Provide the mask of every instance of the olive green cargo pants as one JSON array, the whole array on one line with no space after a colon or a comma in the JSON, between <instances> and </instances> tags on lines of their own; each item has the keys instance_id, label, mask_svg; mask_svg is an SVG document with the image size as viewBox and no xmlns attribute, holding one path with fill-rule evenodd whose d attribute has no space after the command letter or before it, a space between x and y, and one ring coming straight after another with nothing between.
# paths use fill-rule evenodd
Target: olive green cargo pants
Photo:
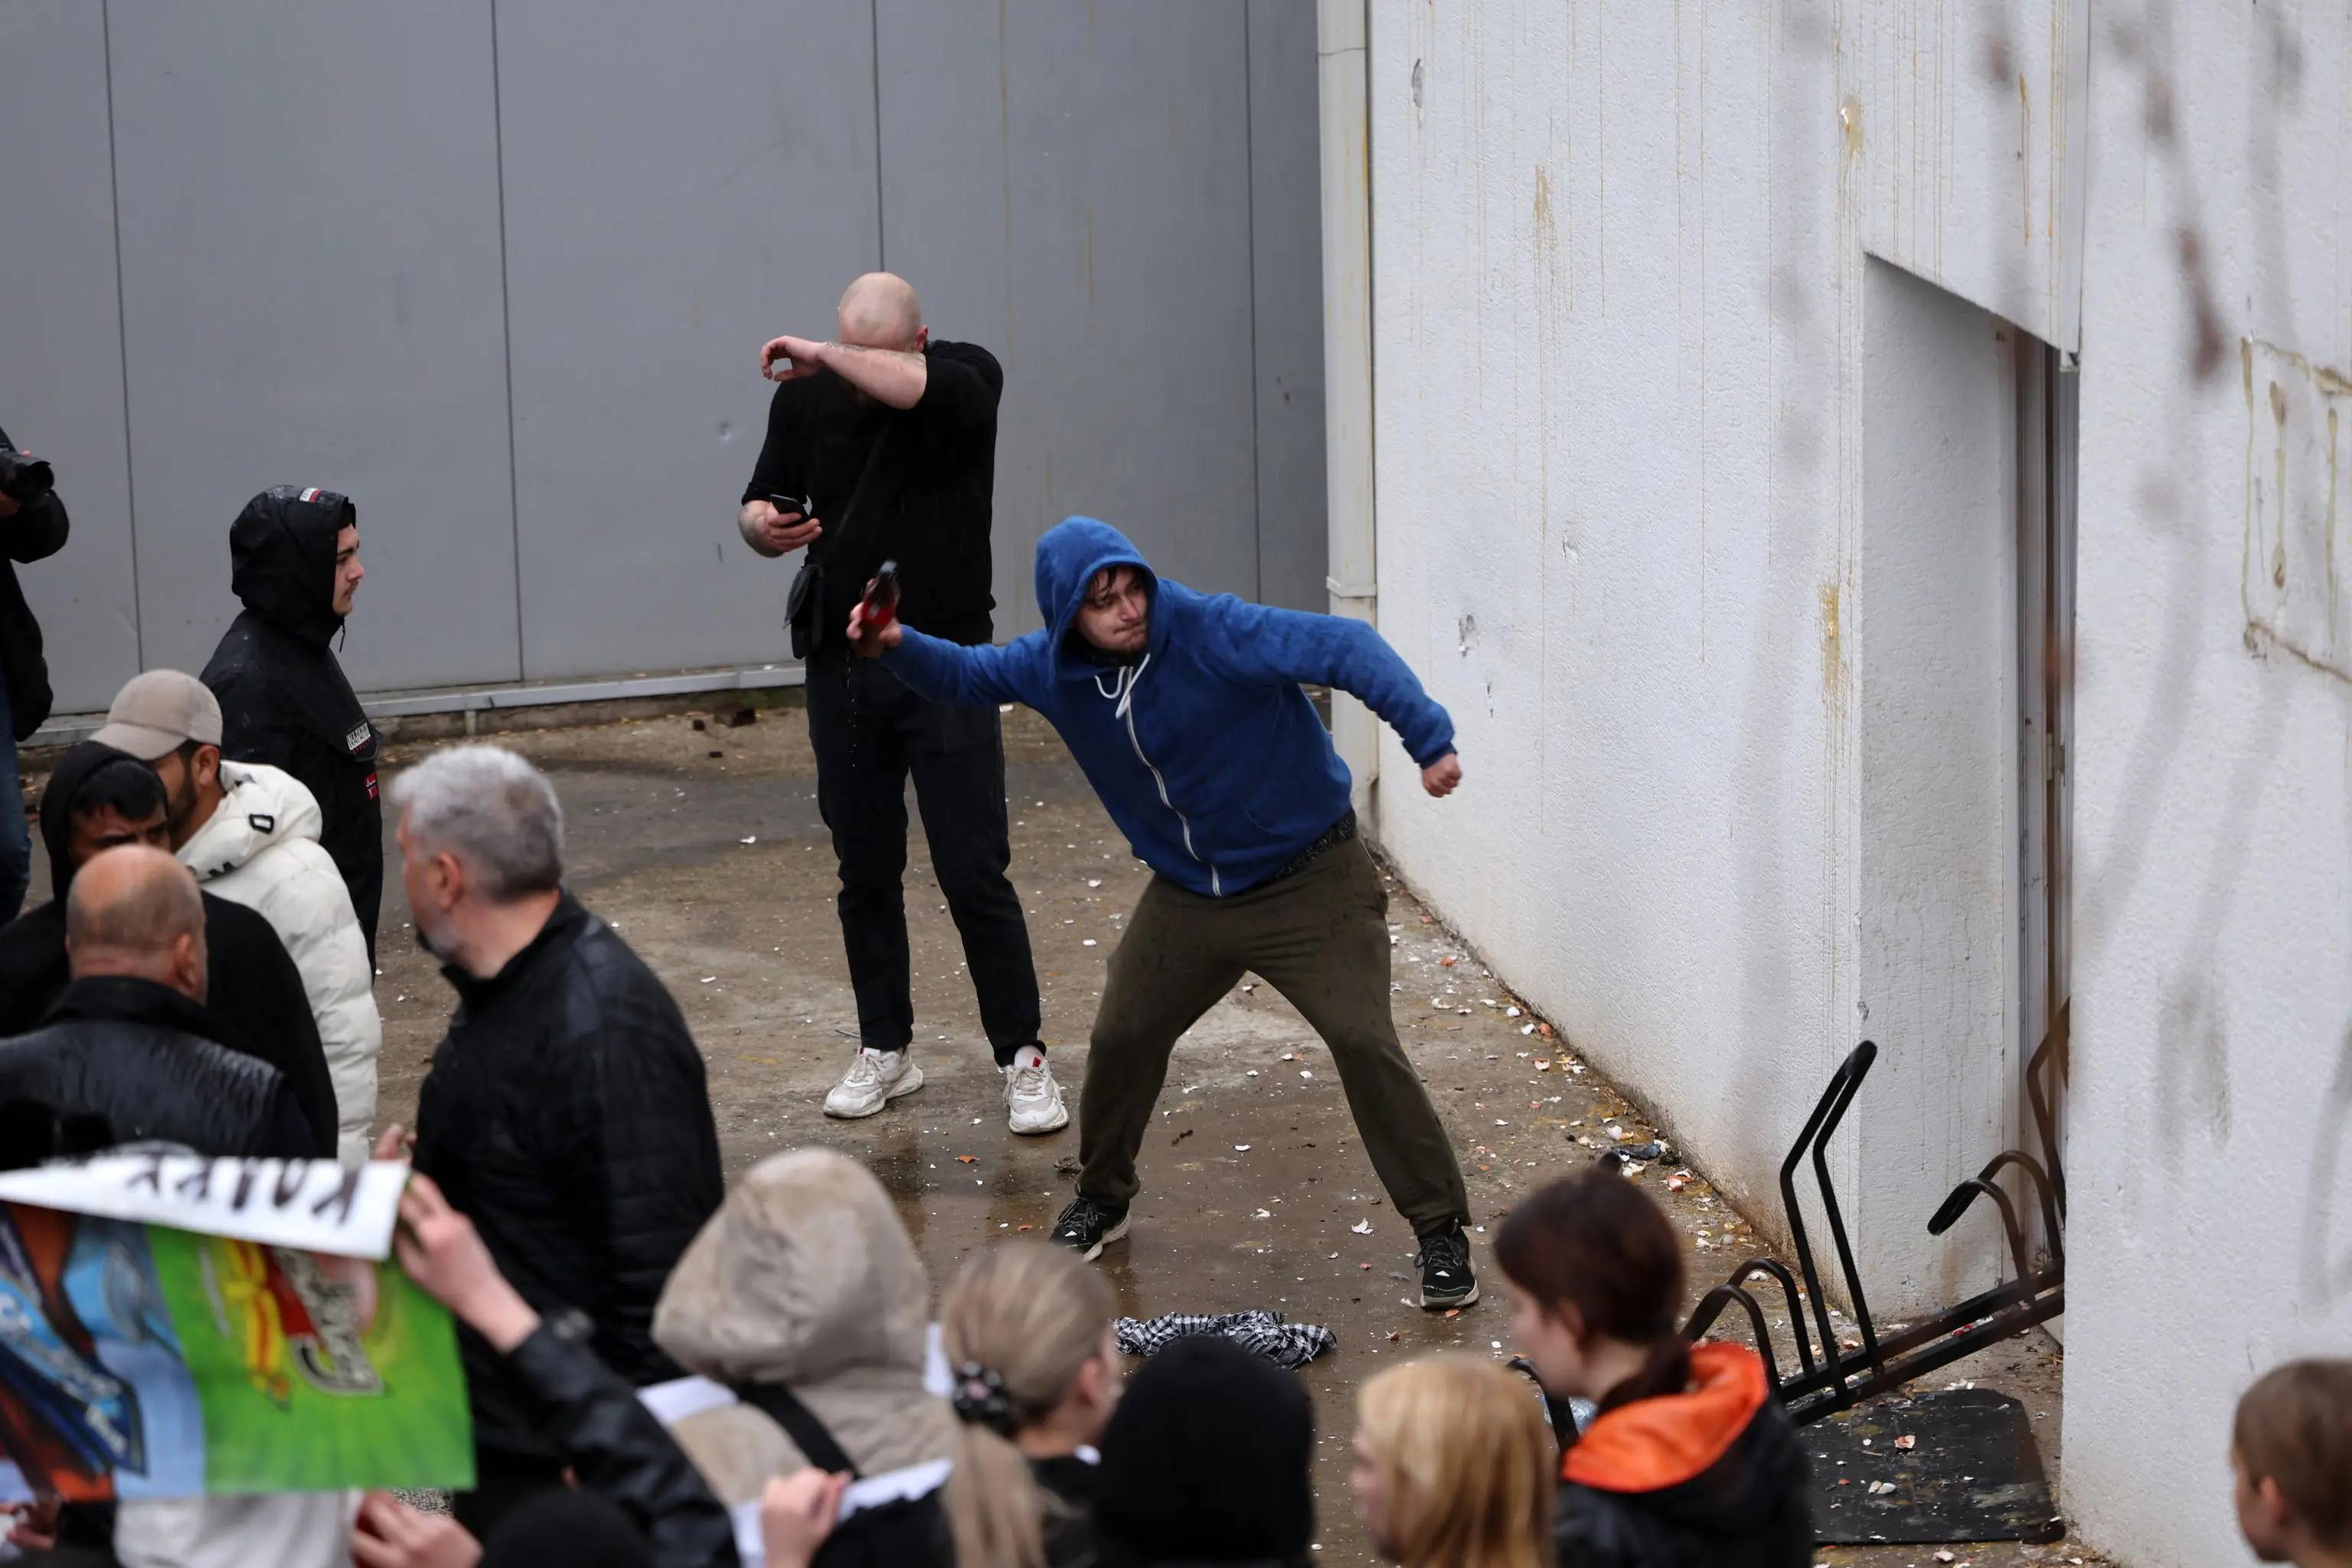
<instances>
[{"instance_id":1,"label":"olive green cargo pants","mask_svg":"<svg viewBox=\"0 0 2352 1568\"><path fill-rule=\"evenodd\" d=\"M1177 1038L1248 972L1255 972L1296 1006L1328 1045L1367 1153L1396 1211L1422 1236L1469 1219L1460 1165L1423 1086L1402 1048L1392 1018L1387 892L1363 841L1351 839L1328 848L1290 877L1223 899L1195 894L1156 874L1140 899L1114 952L1095 1022L1081 1094L1081 1196L1123 1209L1139 1190L1135 1163Z\"/></svg>"}]
</instances>

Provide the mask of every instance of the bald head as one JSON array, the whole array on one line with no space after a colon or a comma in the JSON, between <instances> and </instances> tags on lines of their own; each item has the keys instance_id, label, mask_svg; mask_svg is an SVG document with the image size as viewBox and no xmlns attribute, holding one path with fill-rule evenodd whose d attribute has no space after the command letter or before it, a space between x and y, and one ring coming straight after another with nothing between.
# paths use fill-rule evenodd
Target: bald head
<instances>
[{"instance_id":1,"label":"bald head","mask_svg":"<svg viewBox=\"0 0 2352 1568\"><path fill-rule=\"evenodd\" d=\"M103 850L81 866L67 899L67 943L73 976L121 975L151 980L202 1002L205 992L205 911L197 884L192 873L166 852L144 846L129 846Z\"/></svg>"},{"instance_id":2,"label":"bald head","mask_svg":"<svg viewBox=\"0 0 2352 1568\"><path fill-rule=\"evenodd\" d=\"M923 332L922 306L915 290L906 280L893 273L877 271L862 275L847 288L837 308L838 342L859 347L906 352L921 348Z\"/></svg>"}]
</instances>

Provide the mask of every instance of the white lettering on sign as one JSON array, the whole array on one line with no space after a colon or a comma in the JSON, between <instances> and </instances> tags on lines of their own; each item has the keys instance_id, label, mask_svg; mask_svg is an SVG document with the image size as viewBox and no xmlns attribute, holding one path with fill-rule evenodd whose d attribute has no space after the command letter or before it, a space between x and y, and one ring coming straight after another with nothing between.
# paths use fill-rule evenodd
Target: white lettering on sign
<instances>
[{"instance_id":1,"label":"white lettering on sign","mask_svg":"<svg viewBox=\"0 0 2352 1568\"><path fill-rule=\"evenodd\" d=\"M379 1260L389 1253L398 1202L410 1171L405 1162L375 1162L352 1168L331 1160L207 1158L184 1152L110 1153L93 1159L0 1173L0 1201L148 1224L290 1248Z\"/></svg>"}]
</instances>

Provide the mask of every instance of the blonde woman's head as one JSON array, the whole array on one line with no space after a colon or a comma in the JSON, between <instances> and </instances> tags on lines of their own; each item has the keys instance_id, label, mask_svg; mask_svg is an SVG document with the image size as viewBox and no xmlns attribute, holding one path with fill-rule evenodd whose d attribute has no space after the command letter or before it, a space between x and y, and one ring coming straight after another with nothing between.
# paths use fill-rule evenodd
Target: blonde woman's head
<instances>
[{"instance_id":1,"label":"blonde woman's head","mask_svg":"<svg viewBox=\"0 0 2352 1568\"><path fill-rule=\"evenodd\" d=\"M1120 1389L1120 1361L1111 1336L1117 1302L1103 1277L1068 1250L1034 1242L1013 1242L983 1251L967 1263L947 1292L940 1309L942 1347L956 1382L955 1402L961 1424L955 1465L944 1497L961 1568L1044 1568L1044 1496L1035 1487L1026 1460L1070 1452L1098 1438Z\"/></svg>"},{"instance_id":2,"label":"blonde woman's head","mask_svg":"<svg viewBox=\"0 0 2352 1568\"><path fill-rule=\"evenodd\" d=\"M1550 1561L1549 1526L1556 1452L1534 1387L1493 1362L1471 1355L1447 1354L1408 1363L1373 1377L1360 1392L1351 1486L1377 1549L1404 1568L1546 1568Z\"/></svg>"}]
</instances>

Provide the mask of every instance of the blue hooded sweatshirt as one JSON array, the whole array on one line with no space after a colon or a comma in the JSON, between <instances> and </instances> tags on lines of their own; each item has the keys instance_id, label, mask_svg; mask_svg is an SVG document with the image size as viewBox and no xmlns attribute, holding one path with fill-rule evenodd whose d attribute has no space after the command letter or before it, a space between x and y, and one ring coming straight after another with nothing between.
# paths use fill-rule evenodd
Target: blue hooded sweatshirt
<instances>
[{"instance_id":1,"label":"blue hooded sweatshirt","mask_svg":"<svg viewBox=\"0 0 2352 1568\"><path fill-rule=\"evenodd\" d=\"M1351 779L1300 683L1320 683L1355 695L1400 732L1412 757L1424 768L1454 751L1452 721L1395 652L1368 625L1341 617L1267 608L1226 595L1208 595L1156 577L1130 542L1108 523L1074 516L1045 533L1035 549L1035 588L1046 627L1000 647L958 646L906 628L902 644L884 656L888 668L919 694L965 707L1019 700L1053 722L1139 858L1161 875L1196 893L1222 898L1247 889L1289 863L1348 810ZM1063 646L1095 574L1123 563L1142 574L1151 603L1146 654L1132 667L1108 668L1069 658Z\"/></svg>"}]
</instances>

